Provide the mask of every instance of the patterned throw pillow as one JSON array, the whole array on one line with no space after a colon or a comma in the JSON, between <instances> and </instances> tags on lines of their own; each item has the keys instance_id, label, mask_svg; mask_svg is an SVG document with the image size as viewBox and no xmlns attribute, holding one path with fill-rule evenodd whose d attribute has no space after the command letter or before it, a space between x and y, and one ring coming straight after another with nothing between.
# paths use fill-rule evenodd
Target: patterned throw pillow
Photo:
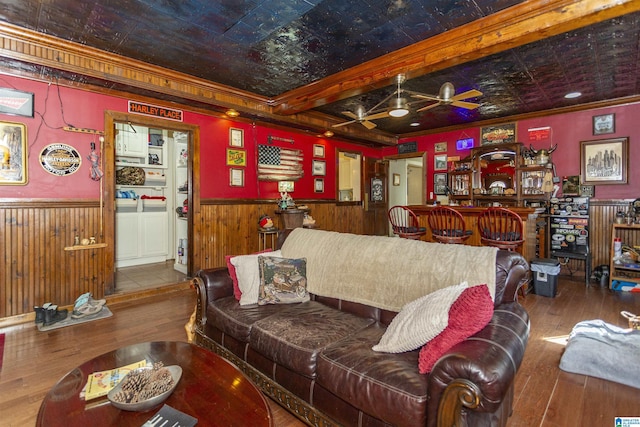
<instances>
[{"instance_id":1,"label":"patterned throw pillow","mask_svg":"<svg viewBox=\"0 0 640 427\"><path fill-rule=\"evenodd\" d=\"M308 301L310 298L307 290L306 267L306 258L294 259L266 256L259 256L258 260L260 275L260 283L258 297L258 305L275 304L288 304Z\"/></svg>"},{"instance_id":2,"label":"patterned throw pillow","mask_svg":"<svg viewBox=\"0 0 640 427\"><path fill-rule=\"evenodd\" d=\"M435 364L442 355L454 346L480 331L487 325L493 316L494 308L493 300L486 285L467 287L452 305L448 313L448 325L442 332L422 347L419 354L419 370L421 374L429 373Z\"/></svg>"}]
</instances>

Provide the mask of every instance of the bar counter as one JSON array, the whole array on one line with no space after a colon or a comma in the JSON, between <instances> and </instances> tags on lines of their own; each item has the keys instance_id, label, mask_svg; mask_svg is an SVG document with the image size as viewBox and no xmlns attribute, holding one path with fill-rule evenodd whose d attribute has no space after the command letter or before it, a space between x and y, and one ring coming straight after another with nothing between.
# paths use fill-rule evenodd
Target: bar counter
<instances>
[{"instance_id":1,"label":"bar counter","mask_svg":"<svg viewBox=\"0 0 640 427\"><path fill-rule=\"evenodd\" d=\"M544 253L544 233L538 233L536 227L537 214L536 209L519 207L509 207L509 209L515 212L522 218L524 227L525 241L518 252L521 253L528 262L537 257L543 257ZM482 207L452 206L447 206L456 210L462 214L467 230L474 231L470 238L465 241L465 244L475 246L482 246L480 235L477 225L478 217L486 208ZM427 228L427 234L421 239L430 242L435 242L431 234L431 230L428 224L428 215L435 206L433 205L412 205L408 207L417 215L421 227ZM537 256L536 253L536 245L537 241L542 252Z\"/></svg>"}]
</instances>

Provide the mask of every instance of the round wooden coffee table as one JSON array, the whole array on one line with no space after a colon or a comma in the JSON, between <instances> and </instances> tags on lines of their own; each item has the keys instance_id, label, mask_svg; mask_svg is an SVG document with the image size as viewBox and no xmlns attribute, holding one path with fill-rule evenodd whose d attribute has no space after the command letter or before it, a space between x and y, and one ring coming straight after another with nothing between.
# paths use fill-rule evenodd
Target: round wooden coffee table
<instances>
[{"instance_id":1,"label":"round wooden coffee table","mask_svg":"<svg viewBox=\"0 0 640 427\"><path fill-rule=\"evenodd\" d=\"M57 382L44 398L38 414L36 425L49 427L62 426L141 426L158 412L162 404L146 412L131 412L119 410L110 404L106 396L88 401L80 399L79 395L85 384L89 374L131 364L144 359L148 361L162 361L166 366L177 365L182 366L182 376L175 390L164 403L198 419L197 426L273 426L273 420L265 397L240 370L216 354L192 344L181 342L149 342L129 346L109 352L88 361L70 372Z\"/></svg>"}]
</instances>

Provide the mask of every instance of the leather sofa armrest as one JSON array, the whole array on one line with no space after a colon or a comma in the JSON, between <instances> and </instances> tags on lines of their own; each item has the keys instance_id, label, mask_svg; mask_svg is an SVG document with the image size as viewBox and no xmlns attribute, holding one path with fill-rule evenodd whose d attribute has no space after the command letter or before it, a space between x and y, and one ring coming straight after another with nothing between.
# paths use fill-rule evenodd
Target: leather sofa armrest
<instances>
[{"instance_id":1,"label":"leather sofa armrest","mask_svg":"<svg viewBox=\"0 0 640 427\"><path fill-rule=\"evenodd\" d=\"M197 272L196 277L202 280L207 292L207 299L212 302L218 299L233 295L233 283L227 267L220 267L218 268L204 269Z\"/></svg>"},{"instance_id":2,"label":"leather sofa armrest","mask_svg":"<svg viewBox=\"0 0 640 427\"><path fill-rule=\"evenodd\" d=\"M519 288L530 280L530 268L528 263L522 255L516 252L502 250L498 250L496 257L496 284L505 284L496 288L495 305L497 307L501 304L517 301Z\"/></svg>"},{"instance_id":3,"label":"leather sofa armrest","mask_svg":"<svg viewBox=\"0 0 640 427\"><path fill-rule=\"evenodd\" d=\"M491 321L483 330L454 347L441 357L429 375L428 384L428 414L438 413L438 417L429 417L428 427L461 425L462 411L494 412L499 409L503 401L507 399L518 369L522 361L529 335L530 325L528 313L518 302L503 304L496 308Z\"/></svg>"},{"instance_id":4,"label":"leather sofa armrest","mask_svg":"<svg viewBox=\"0 0 640 427\"><path fill-rule=\"evenodd\" d=\"M207 304L221 298L233 295L233 282L226 267L219 267L221 268L204 269L197 272L192 282L197 294L197 307L196 320L199 325L204 326L207 320L206 316L207 308Z\"/></svg>"}]
</instances>

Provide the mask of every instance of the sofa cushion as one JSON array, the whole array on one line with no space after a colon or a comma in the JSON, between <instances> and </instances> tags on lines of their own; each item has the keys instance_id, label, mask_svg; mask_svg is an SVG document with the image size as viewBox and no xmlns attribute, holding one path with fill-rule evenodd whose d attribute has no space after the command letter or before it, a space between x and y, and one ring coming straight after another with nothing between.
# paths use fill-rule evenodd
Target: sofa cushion
<instances>
[{"instance_id":1,"label":"sofa cushion","mask_svg":"<svg viewBox=\"0 0 640 427\"><path fill-rule=\"evenodd\" d=\"M285 304L305 302L310 299L307 289L306 268L306 259L293 259L277 257L263 256L259 256L258 260L260 275L260 284L258 298L258 305L275 304Z\"/></svg>"},{"instance_id":2,"label":"sofa cushion","mask_svg":"<svg viewBox=\"0 0 640 427\"><path fill-rule=\"evenodd\" d=\"M323 387L365 412L396 426L426 426L427 376L419 374L417 367L418 361L418 351L414 351L394 354L375 352L370 348L379 341L385 330L384 325L377 323L332 344L323 350L318 359L317 382Z\"/></svg>"},{"instance_id":3,"label":"sofa cushion","mask_svg":"<svg viewBox=\"0 0 640 427\"><path fill-rule=\"evenodd\" d=\"M259 254L252 254L250 255L244 255L233 257L230 260L231 264L235 267L235 272L237 276L239 288L241 292L240 304L243 305L257 304L259 291L260 279L258 261ZM273 251L272 255L277 257L281 256L281 251Z\"/></svg>"},{"instance_id":4,"label":"sofa cushion","mask_svg":"<svg viewBox=\"0 0 640 427\"><path fill-rule=\"evenodd\" d=\"M405 305L391 323L377 345L373 347L373 351L396 353L415 350L419 348L442 332L447 327L449 309L456 300L468 286L467 282L441 289L419 298Z\"/></svg>"},{"instance_id":5,"label":"sofa cushion","mask_svg":"<svg viewBox=\"0 0 640 427\"><path fill-rule=\"evenodd\" d=\"M480 285L465 289L449 309L447 327L438 335L422 347L419 356L419 371L423 374L429 373L434 365L440 357L452 347L483 329L493 317L493 301L486 286Z\"/></svg>"},{"instance_id":6,"label":"sofa cushion","mask_svg":"<svg viewBox=\"0 0 640 427\"><path fill-rule=\"evenodd\" d=\"M249 343L252 348L273 361L309 378L315 378L318 354L327 346L373 323L373 319L366 319L328 307L315 301L309 301L299 304L261 307L277 307L281 310L266 318L258 321L252 326Z\"/></svg>"},{"instance_id":7,"label":"sofa cushion","mask_svg":"<svg viewBox=\"0 0 640 427\"><path fill-rule=\"evenodd\" d=\"M274 306L257 306L259 305L240 306L238 301L233 296L218 299L208 305L207 314L207 319L218 329L224 333L231 336L240 341L245 342L249 342L249 337L253 324L257 321L270 316L278 311L280 307Z\"/></svg>"}]
</instances>

